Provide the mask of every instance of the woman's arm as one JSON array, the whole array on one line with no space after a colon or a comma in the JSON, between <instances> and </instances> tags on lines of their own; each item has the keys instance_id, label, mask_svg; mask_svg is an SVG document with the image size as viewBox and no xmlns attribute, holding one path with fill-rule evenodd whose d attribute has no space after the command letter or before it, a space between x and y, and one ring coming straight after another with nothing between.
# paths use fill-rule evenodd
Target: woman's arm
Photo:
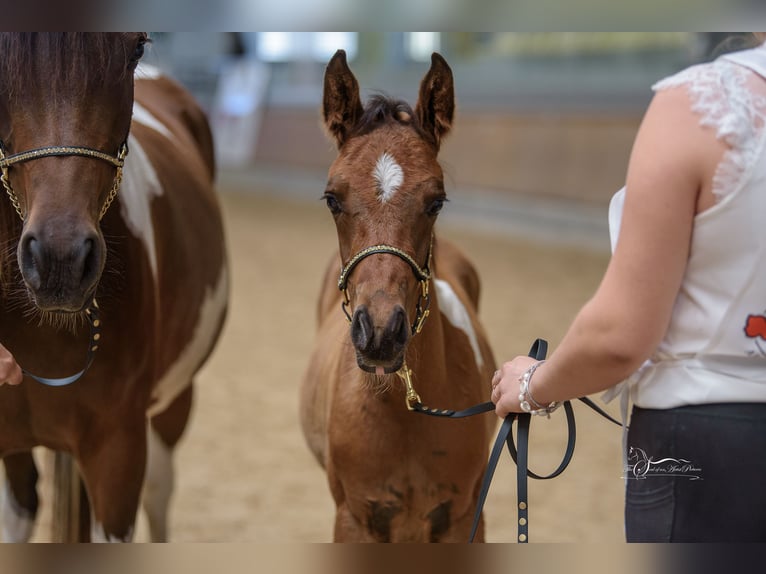
<instances>
[{"instance_id":1,"label":"woman's arm","mask_svg":"<svg viewBox=\"0 0 766 574\"><path fill-rule=\"evenodd\" d=\"M694 215L713 203L711 185L714 172L726 148L716 138L713 130L701 127L684 88L674 88L656 94L645 115L635 141L628 168L625 202L619 239L603 279L594 296L580 311L551 358L535 372L530 389L535 400L542 405L605 390L632 374L655 350L666 331L688 259ZM503 365L493 382L500 381L492 395L498 416L503 417L509 412L519 412L519 376L535 361L527 357L518 357Z\"/></svg>"}]
</instances>

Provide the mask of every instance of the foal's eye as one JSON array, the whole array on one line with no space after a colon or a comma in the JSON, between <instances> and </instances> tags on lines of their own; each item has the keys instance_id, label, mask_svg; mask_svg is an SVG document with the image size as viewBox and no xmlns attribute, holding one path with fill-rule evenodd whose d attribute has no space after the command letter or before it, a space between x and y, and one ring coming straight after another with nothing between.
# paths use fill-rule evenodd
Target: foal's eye
<instances>
[{"instance_id":1,"label":"foal's eye","mask_svg":"<svg viewBox=\"0 0 766 574\"><path fill-rule=\"evenodd\" d=\"M443 207L446 200L445 196L434 200L428 207L426 211L427 215L431 216L435 216L439 214Z\"/></svg>"},{"instance_id":2,"label":"foal's eye","mask_svg":"<svg viewBox=\"0 0 766 574\"><path fill-rule=\"evenodd\" d=\"M333 214L339 214L342 210L341 206L336 197L330 193L326 193L320 198L325 201L328 208Z\"/></svg>"}]
</instances>

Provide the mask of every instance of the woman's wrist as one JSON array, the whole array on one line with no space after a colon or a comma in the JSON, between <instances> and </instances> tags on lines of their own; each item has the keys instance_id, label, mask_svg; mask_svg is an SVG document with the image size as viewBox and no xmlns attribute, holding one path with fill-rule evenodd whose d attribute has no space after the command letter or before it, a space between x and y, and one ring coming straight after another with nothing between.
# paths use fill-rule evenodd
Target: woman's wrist
<instances>
[{"instance_id":1,"label":"woman's wrist","mask_svg":"<svg viewBox=\"0 0 766 574\"><path fill-rule=\"evenodd\" d=\"M532 388L533 377L538 368L545 363L544 359L533 364L523 373L519 379L519 402L522 410L528 413L536 415L544 415L548 416L560 406L560 403L555 401L542 401L534 396ZM546 395L542 393L543 398Z\"/></svg>"}]
</instances>

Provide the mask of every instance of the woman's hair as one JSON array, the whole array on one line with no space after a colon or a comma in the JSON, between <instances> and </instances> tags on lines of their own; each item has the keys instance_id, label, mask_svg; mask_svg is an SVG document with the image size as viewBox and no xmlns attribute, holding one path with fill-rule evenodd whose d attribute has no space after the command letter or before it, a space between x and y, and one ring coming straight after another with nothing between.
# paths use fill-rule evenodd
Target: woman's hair
<instances>
[{"instance_id":1,"label":"woman's hair","mask_svg":"<svg viewBox=\"0 0 766 574\"><path fill-rule=\"evenodd\" d=\"M766 40L766 32L740 32L736 33L732 33L716 34L712 35L711 47L709 51L708 58L712 60L722 55L727 53L756 47L761 44Z\"/></svg>"}]
</instances>

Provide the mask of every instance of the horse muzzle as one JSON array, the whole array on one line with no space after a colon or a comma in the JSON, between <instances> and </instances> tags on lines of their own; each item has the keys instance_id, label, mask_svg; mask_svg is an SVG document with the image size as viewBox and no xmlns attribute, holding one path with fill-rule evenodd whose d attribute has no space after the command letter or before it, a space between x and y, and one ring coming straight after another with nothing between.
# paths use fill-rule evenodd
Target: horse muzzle
<instances>
[{"instance_id":1,"label":"horse muzzle","mask_svg":"<svg viewBox=\"0 0 766 574\"><path fill-rule=\"evenodd\" d=\"M400 305L394 306L389 316L377 325L367 306L361 304L354 312L351 323L351 339L356 351L357 364L361 369L378 374L387 373L394 373L400 369L404 361L405 352L410 336L410 328L406 312Z\"/></svg>"},{"instance_id":2,"label":"horse muzzle","mask_svg":"<svg viewBox=\"0 0 766 574\"><path fill-rule=\"evenodd\" d=\"M17 256L24 283L35 305L42 311L75 313L83 310L92 298L104 267L105 244L102 237L94 231L83 231L64 234L47 233L42 230L31 229L23 233L19 244Z\"/></svg>"}]
</instances>

